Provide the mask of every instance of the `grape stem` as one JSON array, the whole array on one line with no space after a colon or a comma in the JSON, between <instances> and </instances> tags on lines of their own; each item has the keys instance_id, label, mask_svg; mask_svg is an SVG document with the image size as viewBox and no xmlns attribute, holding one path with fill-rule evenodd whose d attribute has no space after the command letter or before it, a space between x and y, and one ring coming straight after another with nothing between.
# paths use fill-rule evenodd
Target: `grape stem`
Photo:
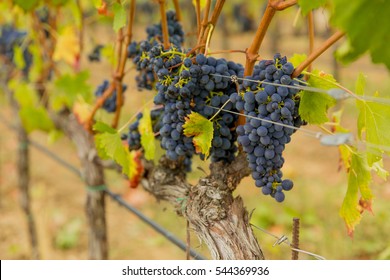
<instances>
[{"instance_id":1,"label":"grape stem","mask_svg":"<svg viewBox=\"0 0 390 280\"><path fill-rule=\"evenodd\" d=\"M210 42L213 30L214 30L214 26L210 24L211 25L208 29L208 33L205 47L205 53L203 54L207 55Z\"/></svg>"},{"instance_id":2,"label":"grape stem","mask_svg":"<svg viewBox=\"0 0 390 280\"><path fill-rule=\"evenodd\" d=\"M246 62L244 75L249 76L251 75L256 61L258 57L258 52L266 34L269 26L276 12L276 11L280 11L290 7L296 4L298 2L295 0L284 1L280 0L269 0L264 14L259 25L254 38L250 46L247 50Z\"/></svg>"},{"instance_id":3,"label":"grape stem","mask_svg":"<svg viewBox=\"0 0 390 280\"><path fill-rule=\"evenodd\" d=\"M295 5L299 1L295 0L280 0L276 1L270 1L270 4L275 10L280 11L284 10L285 9Z\"/></svg>"},{"instance_id":4,"label":"grape stem","mask_svg":"<svg viewBox=\"0 0 390 280\"><path fill-rule=\"evenodd\" d=\"M203 20L202 26L202 30L204 30L205 31L201 31L201 37L200 44L206 44L205 49L202 48L200 49L203 54L205 50L208 46L207 42L209 43L211 39L214 28L215 27L223 7L225 2L225 0L217 0L217 3L216 3L212 13L211 18L209 22L206 22L206 16ZM206 6L205 16L208 15L207 9L208 7Z\"/></svg>"},{"instance_id":5,"label":"grape stem","mask_svg":"<svg viewBox=\"0 0 390 280\"><path fill-rule=\"evenodd\" d=\"M316 59L330 47L334 44L345 35L345 33L340 31L337 31L329 38L316 50L308 56L306 60L301 63L294 71L292 75L292 78L298 77L302 72L305 69Z\"/></svg>"},{"instance_id":6,"label":"grape stem","mask_svg":"<svg viewBox=\"0 0 390 280\"><path fill-rule=\"evenodd\" d=\"M222 54L225 53L241 53L245 54L247 52L244 50L216 50L218 51L209 52L208 55Z\"/></svg>"},{"instance_id":7,"label":"grape stem","mask_svg":"<svg viewBox=\"0 0 390 280\"><path fill-rule=\"evenodd\" d=\"M173 0L174 5L176 14L176 19L179 21L181 21L181 12L179 2L178 0Z\"/></svg>"},{"instance_id":8,"label":"grape stem","mask_svg":"<svg viewBox=\"0 0 390 280\"><path fill-rule=\"evenodd\" d=\"M206 5L204 9L204 13L203 17L202 22L200 25L200 31L198 37L198 45L201 45L202 40L203 36L204 33L208 23L208 20L211 3L211 0L207 0ZM199 23L200 21L200 11L199 13ZM200 1L199 3L199 10L200 8Z\"/></svg>"},{"instance_id":9,"label":"grape stem","mask_svg":"<svg viewBox=\"0 0 390 280\"><path fill-rule=\"evenodd\" d=\"M314 29L314 16L312 11L311 10L308 14L307 18L308 22L308 26L309 44L309 55L313 53L314 49L315 30ZM312 68L312 64L309 64L308 67L308 71L311 72Z\"/></svg>"},{"instance_id":10,"label":"grape stem","mask_svg":"<svg viewBox=\"0 0 390 280\"><path fill-rule=\"evenodd\" d=\"M92 132L92 125L94 116L99 108L101 108L106 100L112 95L115 89L117 90L116 109L115 114L112 123L112 127L115 128L118 126L121 110L123 102L123 90L122 83L125 72L126 63L127 61L128 49L127 47L131 40L132 36L133 25L135 12L135 4L136 0L131 0L130 4L129 15L129 20L125 36L123 34L123 29L119 29L117 39L118 46L117 53L118 63L117 68L109 87L106 90L100 98L96 101L95 105L87 119L84 125L88 131ZM123 44L125 46L123 49Z\"/></svg>"},{"instance_id":11,"label":"grape stem","mask_svg":"<svg viewBox=\"0 0 390 280\"><path fill-rule=\"evenodd\" d=\"M201 17L200 12L201 14L200 7L200 0L196 0L195 11L196 11L197 27L197 34L198 38L199 38L201 30Z\"/></svg>"},{"instance_id":12,"label":"grape stem","mask_svg":"<svg viewBox=\"0 0 390 280\"><path fill-rule=\"evenodd\" d=\"M127 47L130 43L132 37L132 33L135 11L135 0L131 0L128 19L129 20L125 36L123 36L123 29L119 30L118 37L120 39L119 43L121 47L118 51L118 58L119 62L116 73L115 77L116 89L117 93L116 104L116 109L114 117L112 123L112 128L117 128L119 121L121 110L123 103L123 90L122 83L125 71L126 62L127 62L128 49ZM122 49L124 43L124 51Z\"/></svg>"},{"instance_id":13,"label":"grape stem","mask_svg":"<svg viewBox=\"0 0 390 280\"><path fill-rule=\"evenodd\" d=\"M170 45L169 38L168 27L166 14L165 5L165 0L159 0L160 9L161 21L162 30L163 40L163 46L165 50L168 49L169 49Z\"/></svg>"},{"instance_id":14,"label":"grape stem","mask_svg":"<svg viewBox=\"0 0 390 280\"><path fill-rule=\"evenodd\" d=\"M80 17L80 22L79 37L79 46L80 58L84 48L84 19L82 7L81 2L80 0L76 0L76 4L78 11L79 9Z\"/></svg>"},{"instance_id":15,"label":"grape stem","mask_svg":"<svg viewBox=\"0 0 390 280\"><path fill-rule=\"evenodd\" d=\"M114 83L110 83L110 85L104 92L101 97L97 99L93 108L84 125L86 130L92 132L92 128L93 120L94 116L98 109L102 107L105 101L112 95L115 88L115 84Z\"/></svg>"}]
</instances>

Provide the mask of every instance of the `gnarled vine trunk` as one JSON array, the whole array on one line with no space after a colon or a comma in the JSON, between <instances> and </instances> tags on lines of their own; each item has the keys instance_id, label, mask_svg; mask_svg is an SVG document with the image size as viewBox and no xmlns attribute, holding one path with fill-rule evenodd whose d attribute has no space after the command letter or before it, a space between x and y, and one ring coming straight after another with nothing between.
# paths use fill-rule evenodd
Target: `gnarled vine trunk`
<instances>
[{"instance_id":1,"label":"gnarled vine trunk","mask_svg":"<svg viewBox=\"0 0 390 280\"><path fill-rule=\"evenodd\" d=\"M211 175L201 179L196 185L192 186L186 181L184 172L180 163L173 162L163 157L158 166L153 166L150 162L146 163L146 177L142 182L145 189L151 193L158 199L166 200L175 206L178 213L182 215L189 221L192 228L208 247L214 259L234 260L243 259L249 260L264 259L261 249L254 235L249 222L249 215L240 197L233 198L232 193L242 178L250 174L244 154L239 154L236 160L232 164L216 163L211 164Z\"/></svg>"},{"instance_id":2,"label":"gnarled vine trunk","mask_svg":"<svg viewBox=\"0 0 390 280\"><path fill-rule=\"evenodd\" d=\"M87 186L86 210L89 227L89 258L97 260L108 259L107 231L106 227L105 204L105 197L104 192L100 190L105 187L104 171L102 166L99 162L99 160L95 146L93 136L82 127L73 114L65 113L57 115L53 115L56 125L75 143L82 168L82 176Z\"/></svg>"}]
</instances>

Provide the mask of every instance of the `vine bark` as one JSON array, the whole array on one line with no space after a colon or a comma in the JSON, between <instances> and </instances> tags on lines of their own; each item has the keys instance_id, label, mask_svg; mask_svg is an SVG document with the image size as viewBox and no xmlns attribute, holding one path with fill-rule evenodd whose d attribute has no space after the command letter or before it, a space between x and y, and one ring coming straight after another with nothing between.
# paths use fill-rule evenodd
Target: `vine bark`
<instances>
[{"instance_id":1,"label":"vine bark","mask_svg":"<svg viewBox=\"0 0 390 280\"><path fill-rule=\"evenodd\" d=\"M235 260L255 260L265 258L249 223L250 216L243 204L241 197L233 197L233 192L242 178L250 174L244 153L240 153L235 161L231 164L221 163L213 163L210 167L210 175L200 179L196 185L192 186L186 181L184 170L180 164L169 160L163 157L157 167L150 162L146 162L146 177L142 182L144 188L160 200L165 200L173 204L177 212L188 220L192 228L208 247L214 259Z\"/></svg>"},{"instance_id":2,"label":"vine bark","mask_svg":"<svg viewBox=\"0 0 390 280\"><path fill-rule=\"evenodd\" d=\"M79 123L74 115L67 112L62 112L64 113L52 115L52 117L58 127L75 143L82 168L82 176L88 188L85 208L89 225L89 259L97 260L108 259L107 231L105 209L105 196L101 188L105 186L104 172L103 167L100 163L94 143L93 135L86 131L83 126Z\"/></svg>"}]
</instances>

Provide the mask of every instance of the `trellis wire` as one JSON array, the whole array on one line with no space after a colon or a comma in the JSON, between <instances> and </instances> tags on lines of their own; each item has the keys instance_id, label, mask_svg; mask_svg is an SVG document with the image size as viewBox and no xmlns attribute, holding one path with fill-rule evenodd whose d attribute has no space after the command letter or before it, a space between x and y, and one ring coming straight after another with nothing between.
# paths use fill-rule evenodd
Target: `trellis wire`
<instances>
[{"instance_id":1,"label":"trellis wire","mask_svg":"<svg viewBox=\"0 0 390 280\"><path fill-rule=\"evenodd\" d=\"M131 212L135 215L141 220L170 241L170 242L178 247L186 253L187 245L170 232L164 228L154 221L150 219L137 209L122 199L120 195L114 193L110 190L107 187L104 191L108 196L126 209ZM82 179L82 174L79 169L60 157L56 155L42 145L32 140L27 141L29 142L23 144L34 146L34 147L48 157L52 159L61 165L66 169L70 171ZM189 252L191 256L196 260L206 260L206 258L199 253L194 250L195 249L190 249ZM4 125L8 128L12 130L17 128L11 124L0 114L0 119Z\"/></svg>"},{"instance_id":2,"label":"trellis wire","mask_svg":"<svg viewBox=\"0 0 390 280\"><path fill-rule=\"evenodd\" d=\"M186 251L187 247L185 243L176 237L171 233L155 222L147 217L141 212L128 203L122 199L120 195L114 193L108 189L103 190L108 196L126 209L131 212L144 222L166 238L172 243L177 246L184 251ZM82 174L78 168L69 163L46 148L42 145L32 140L25 144L32 146L36 148L48 157L52 159L76 175L80 178L82 178ZM252 226L277 239L273 246L278 245L285 243L289 245L291 249L306 254L310 255L318 259L325 260L322 256L299 249L293 248L285 235L279 237L255 225L251 224ZM206 258L192 249L190 249L190 255L196 260L206 260ZM0 114L0 118L3 124L12 130L17 129L11 124Z\"/></svg>"},{"instance_id":3,"label":"trellis wire","mask_svg":"<svg viewBox=\"0 0 390 280\"><path fill-rule=\"evenodd\" d=\"M341 88L334 88L327 90L308 86L300 85L287 85L270 82L255 80L247 78L241 78L235 75L231 76L213 73L209 75L225 78L229 78L233 83L239 80L243 81L247 81L260 84L272 85L278 87L283 87L309 91L311 92L324 93L329 95L337 99L342 99L350 97L355 97L353 98L362 100L366 101L386 105L390 105L390 99L372 96L358 95L352 92L348 93L348 92ZM297 80L300 82L302 81Z\"/></svg>"},{"instance_id":4,"label":"trellis wire","mask_svg":"<svg viewBox=\"0 0 390 280\"><path fill-rule=\"evenodd\" d=\"M280 236L280 237L262 228L251 223L251 226L276 239L275 244L274 242L273 247L277 245L279 245L283 243L287 244L290 248L291 250L295 251L312 256L319 260L326 260L325 258L317 254L306 251L301 249L293 248L292 245L288 239L289 238L285 235Z\"/></svg>"}]
</instances>

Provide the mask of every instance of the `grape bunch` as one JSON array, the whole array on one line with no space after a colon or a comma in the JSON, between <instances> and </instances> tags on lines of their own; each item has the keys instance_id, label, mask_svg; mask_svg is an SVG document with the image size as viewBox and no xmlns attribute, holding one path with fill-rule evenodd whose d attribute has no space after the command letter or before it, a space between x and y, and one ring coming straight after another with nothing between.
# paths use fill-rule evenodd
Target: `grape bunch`
<instances>
[{"instance_id":1,"label":"grape bunch","mask_svg":"<svg viewBox=\"0 0 390 280\"><path fill-rule=\"evenodd\" d=\"M182 26L178 20L177 20L175 11L171 10L166 12L167 22L168 28L169 40L173 45L178 46L182 46L182 45L184 41L184 32ZM146 31L147 33L147 40L149 41L153 40L157 41L162 42L162 26L160 22L159 24L155 24L151 26L147 27Z\"/></svg>"},{"instance_id":2,"label":"grape bunch","mask_svg":"<svg viewBox=\"0 0 390 280\"><path fill-rule=\"evenodd\" d=\"M188 56L179 49L173 47L164 53L161 47L154 46L149 53L150 62L153 66L153 70L157 73L158 81L157 85L158 93L153 101L164 106L164 115L162 119L162 127L159 132L162 138L161 146L167 150L167 156L174 161L183 155L188 163L195 151L192 142L192 138L184 136L182 127L186 117L193 111L198 113L207 118L213 119L214 129L214 138L210 152L212 161L224 161L229 162L233 161L237 150L234 128L238 116L230 110L235 110L228 98L236 89L236 85L230 81L230 76L234 75L242 77L244 69L240 64L199 54L195 57ZM222 106L227 111L218 111Z\"/></svg>"},{"instance_id":3,"label":"grape bunch","mask_svg":"<svg viewBox=\"0 0 390 280\"><path fill-rule=\"evenodd\" d=\"M300 84L299 80L292 79L291 76L294 70L294 66L279 54L276 54L273 60L262 60L255 66L253 74L248 79L257 81L259 82L253 82L246 80L242 82L240 93L234 93L230 96L230 100L234 103L237 110L243 111L247 117L245 124L237 127L238 141L242 146L247 155L247 159L252 172L252 176L255 181L256 186L262 188L262 193L274 197L276 201L281 202L285 199L284 191L292 190L293 182L288 179L282 179L283 175L281 169L284 163L284 159L282 155L285 145L291 141L291 136L303 123L298 113L299 103L298 89L295 88L285 87Z\"/></svg>"},{"instance_id":4,"label":"grape bunch","mask_svg":"<svg viewBox=\"0 0 390 280\"><path fill-rule=\"evenodd\" d=\"M128 57L133 61L136 66L139 73L136 77L137 85L139 89L145 89L152 90L156 82L156 78L151 65L145 60L147 56L147 52L154 46L160 45L162 41L162 28L161 23L149 26L146 30L147 34L147 39L143 41L139 42L132 41L128 46ZM184 41L184 33L181 25L179 21L177 21L175 11L167 11L167 21L168 27L169 39L172 44L177 47L181 47Z\"/></svg>"},{"instance_id":5,"label":"grape bunch","mask_svg":"<svg viewBox=\"0 0 390 280\"><path fill-rule=\"evenodd\" d=\"M223 59L217 59L211 56L206 57L202 54L198 54L195 59L195 63L188 59L184 61L184 67L187 64L191 79L189 85L191 91L193 95L194 106L193 111L197 112L208 119L213 118L214 130L212 145L210 152L212 162L220 161L231 162L234 160L237 149L236 143L236 133L234 132L235 124L237 120L237 115L231 110L235 111L232 104L229 100L230 95L236 91L236 85L230 81L229 77L233 75L241 77L243 76L244 69L242 65ZM218 108L223 108L224 110L219 111Z\"/></svg>"},{"instance_id":6,"label":"grape bunch","mask_svg":"<svg viewBox=\"0 0 390 280\"><path fill-rule=\"evenodd\" d=\"M21 31L9 25L4 25L0 27L0 55L4 57L6 63L11 63L13 66L14 54L14 46L22 46L23 42L27 35L26 31ZM23 50L23 58L25 65L22 70L24 75L27 76L30 68L32 64L32 56L28 49L26 44Z\"/></svg>"},{"instance_id":7,"label":"grape bunch","mask_svg":"<svg viewBox=\"0 0 390 280\"><path fill-rule=\"evenodd\" d=\"M96 45L88 55L88 60L91 62L100 62L101 60L101 51L104 47L103 45L99 44L97 45Z\"/></svg>"},{"instance_id":8,"label":"grape bunch","mask_svg":"<svg viewBox=\"0 0 390 280\"><path fill-rule=\"evenodd\" d=\"M159 105L163 105L163 115L161 121L161 127L159 131L161 139L161 147L166 150L167 157L172 160L176 160L183 158L184 165L189 171L191 167L191 159L195 151L192 141L192 137L186 137L183 133L183 126L186 118L191 112L191 106L192 94L189 87L189 82L190 78L187 71L178 67L173 67L181 64L185 56L180 49L173 46L168 51L163 51L161 45L156 45L149 50L150 64L158 79L156 86L158 92L154 99L155 104Z\"/></svg>"},{"instance_id":9,"label":"grape bunch","mask_svg":"<svg viewBox=\"0 0 390 280\"><path fill-rule=\"evenodd\" d=\"M117 99L117 91L115 88L111 96L105 100L105 101L102 107L103 107L103 109L110 113L112 113L116 111ZM104 80L102 84L98 86L95 92L95 96L97 97L101 97L108 88L109 86L109 82L108 80ZM123 84L122 87L122 93L126 92L127 86Z\"/></svg>"},{"instance_id":10,"label":"grape bunch","mask_svg":"<svg viewBox=\"0 0 390 280\"><path fill-rule=\"evenodd\" d=\"M143 116L143 113L138 113L136 117L136 121L135 121L129 125L129 130L128 134L124 134L121 136L122 140L127 140L128 144L129 150L137 150L141 148L141 136L139 130L139 123ZM163 113L163 108L156 108L151 111L150 116L151 116L153 132L156 133L160 130L161 126L161 120Z\"/></svg>"}]
</instances>

